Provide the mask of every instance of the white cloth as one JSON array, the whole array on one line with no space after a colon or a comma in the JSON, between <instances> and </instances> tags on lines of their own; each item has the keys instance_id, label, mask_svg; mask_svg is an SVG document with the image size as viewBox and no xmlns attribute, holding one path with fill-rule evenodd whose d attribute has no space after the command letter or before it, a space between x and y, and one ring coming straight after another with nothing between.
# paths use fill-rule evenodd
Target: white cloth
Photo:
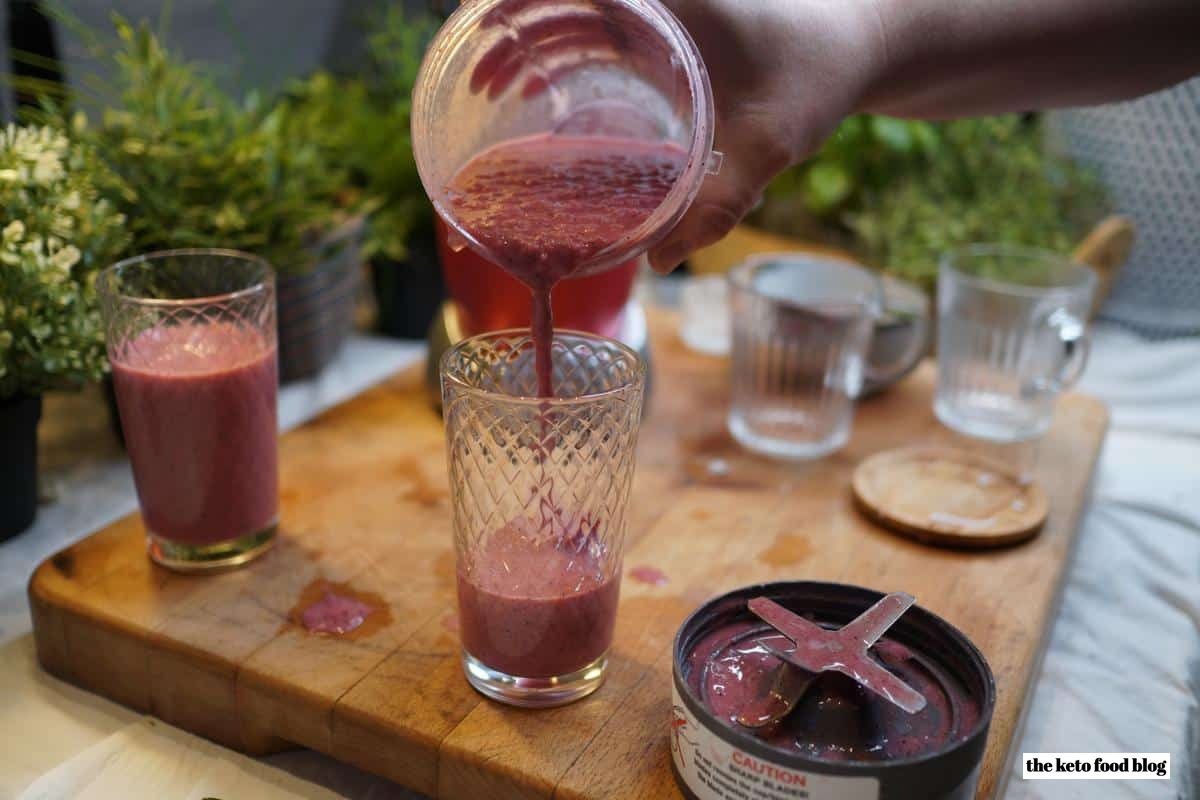
<instances>
[{"instance_id":1,"label":"white cloth","mask_svg":"<svg viewBox=\"0 0 1200 800\"><path fill-rule=\"evenodd\" d=\"M1015 753L1006 800L1186 800L1200 796L1197 693L1200 685L1200 339L1149 344L1118 329L1102 329L1096 333L1092 362L1081 389L1107 400L1113 419L1075 561L1070 567L1062 607L1028 711L1027 725ZM1172 781L1022 781L1020 758L1022 752L1170 752L1172 757Z\"/></svg>"},{"instance_id":2,"label":"white cloth","mask_svg":"<svg viewBox=\"0 0 1200 800\"><path fill-rule=\"evenodd\" d=\"M1023 781L1015 763L1004 800L1191 800L1199 787L1186 781L1196 768L1197 724L1197 682L1200 678L1200 381L1200 340L1149 345L1118 331L1098 331L1093 361L1082 388L1109 401L1114 422L1097 478L1095 502L1085 517L1078 554L1068 573L1063 604L1032 698L1026 725L1014 752L1171 752L1172 782ZM0 798L15 797L29 787L90 785L72 782L102 776L106 786L120 786L123 798L191 797L196 786L214 797L262 796L268 798L321 798L325 789L355 800L389 800L414 797L396 786L314 753L300 751L268 759L271 768L157 724L151 725L115 704L65 685L41 673L34 660L24 588L30 569L43 557L134 507L132 489L125 465L89 465L70 475L71 491L62 495L69 509L44 509L35 532L0 547L0 643L0 734ZM312 386L288 388L280 401L310 412L358 391L415 356L357 340L343 361ZM165 764L174 764L179 791L169 796L150 791L141 771L153 767L156 777ZM280 767L303 781L289 781L272 768ZM97 774L100 753L107 765Z\"/></svg>"}]
</instances>

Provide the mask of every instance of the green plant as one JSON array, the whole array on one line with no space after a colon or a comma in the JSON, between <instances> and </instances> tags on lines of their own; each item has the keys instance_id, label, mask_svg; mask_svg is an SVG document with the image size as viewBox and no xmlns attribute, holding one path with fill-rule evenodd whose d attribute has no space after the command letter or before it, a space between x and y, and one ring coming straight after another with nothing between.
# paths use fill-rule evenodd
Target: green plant
<instances>
[{"instance_id":1,"label":"green plant","mask_svg":"<svg viewBox=\"0 0 1200 800\"><path fill-rule=\"evenodd\" d=\"M94 287L95 273L117 258L127 244L126 220L103 195L121 195L121 183L87 145L70 142L64 131L50 127L21 127L10 124L0 132L0 208L4 222L0 235L0 398L79 386L101 377L106 369L103 328Z\"/></svg>"},{"instance_id":2,"label":"green plant","mask_svg":"<svg viewBox=\"0 0 1200 800\"><path fill-rule=\"evenodd\" d=\"M317 262L312 248L346 214L341 202L348 174L317 141L297 137L285 103L268 102L254 92L237 99L222 91L204 70L169 53L145 22L135 27L116 16L117 48L102 56L113 60L116 70L114 94L98 123L79 117L71 129L75 137L89 144L123 181L128 190L112 197L128 218L135 250L142 251L181 247L220 246L249 251L265 257L283 274L303 273ZM61 116L63 107L47 101L45 106Z\"/></svg>"},{"instance_id":3,"label":"green plant","mask_svg":"<svg viewBox=\"0 0 1200 800\"><path fill-rule=\"evenodd\" d=\"M807 212L820 219L834 220L847 209L857 207L868 193L882 189L898 173L912 169L937 156L942 141L934 124L920 121L905 121L881 116L863 115L846 119L834 134L812 158L778 177L767 189L768 202L799 196Z\"/></svg>"},{"instance_id":4,"label":"green plant","mask_svg":"<svg viewBox=\"0 0 1200 800\"><path fill-rule=\"evenodd\" d=\"M368 62L363 79L339 79L322 71L292 87L288 113L295 137L320 143L328 159L345 166L369 213L364 255L402 261L406 257L410 236L431 230L432 212L417 173L411 146L411 94L425 49L441 21L432 14L412 15L394 3L370 22L374 32L368 39Z\"/></svg>"},{"instance_id":5,"label":"green plant","mask_svg":"<svg viewBox=\"0 0 1200 800\"><path fill-rule=\"evenodd\" d=\"M1042 120L1012 115L940 123L908 122L867 115L849 119L813 159L781 176L768 189L765 208L756 221L786 234L824 237L854 249L866 262L932 288L941 254L955 247L977 242L1014 243L1066 252L1102 214L1103 195L1094 176L1045 148Z\"/></svg>"},{"instance_id":6,"label":"green plant","mask_svg":"<svg viewBox=\"0 0 1200 800\"><path fill-rule=\"evenodd\" d=\"M1011 116L950 122L940 128L942 143L937 156L919 170L897 176L887 186L867 194L860 209L847 215L847 223L856 236L860 253L871 262L912 281L932 288L941 255L952 249L974 243L1017 244L1068 253L1103 213L1104 195L1095 176L1066 159L1047 152L1042 122Z\"/></svg>"}]
</instances>

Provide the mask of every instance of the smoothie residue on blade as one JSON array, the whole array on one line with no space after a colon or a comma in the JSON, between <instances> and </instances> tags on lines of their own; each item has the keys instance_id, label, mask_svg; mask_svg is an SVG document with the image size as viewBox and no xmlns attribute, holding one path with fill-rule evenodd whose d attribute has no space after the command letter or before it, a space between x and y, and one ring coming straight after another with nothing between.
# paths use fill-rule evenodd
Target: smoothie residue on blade
<instances>
[{"instance_id":1,"label":"smoothie residue on blade","mask_svg":"<svg viewBox=\"0 0 1200 800\"><path fill-rule=\"evenodd\" d=\"M920 712L911 715L839 673L822 673L807 687L794 710L779 722L755 729L739 726L737 719L744 709L771 691L781 661L770 651L791 649L795 645L779 632L756 620L741 620L718 627L695 643L687 658L685 674L692 691L718 719L780 750L834 762L879 762L936 753L971 734L978 725L982 709L963 684L932 660L889 638L880 639L869 651L878 664L924 696L928 702Z\"/></svg>"}]
</instances>

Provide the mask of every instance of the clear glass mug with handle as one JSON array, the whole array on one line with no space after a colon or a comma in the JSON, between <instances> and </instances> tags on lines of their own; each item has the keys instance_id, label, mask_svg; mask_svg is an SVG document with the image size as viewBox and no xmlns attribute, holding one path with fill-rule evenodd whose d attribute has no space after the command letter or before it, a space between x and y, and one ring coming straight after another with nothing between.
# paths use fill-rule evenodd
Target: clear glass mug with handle
<instances>
[{"instance_id":1,"label":"clear glass mug with handle","mask_svg":"<svg viewBox=\"0 0 1200 800\"><path fill-rule=\"evenodd\" d=\"M770 254L753 258L732 270L729 279L733 334L732 399L728 422L731 435L747 449L772 457L797 460L818 458L840 449L850 437L855 402L867 380L884 386L907 371L926 353L928 322L921 316L910 327L911 338L896 354L894 363L873 366L867 358L876 322L888 311L881 276L845 260L801 254Z\"/></svg>"},{"instance_id":2,"label":"clear glass mug with handle","mask_svg":"<svg viewBox=\"0 0 1200 800\"><path fill-rule=\"evenodd\" d=\"M675 145L687 154L686 165L663 202L642 224L571 271L572 278L598 273L643 254L668 234L690 206L708 173L718 171L722 157L713 151L714 107L708 73L695 44L680 22L657 0L475 0L463 4L445 23L428 50L413 91L412 142L418 173L435 209L450 228L451 249L467 246L492 263L505 263L458 222L449 191L456 175L472 158L496 144L541 134L610 137Z\"/></svg>"},{"instance_id":3,"label":"clear glass mug with handle","mask_svg":"<svg viewBox=\"0 0 1200 800\"><path fill-rule=\"evenodd\" d=\"M1040 437L1050 428L1056 397L1081 377L1089 354L1087 323L1097 283L1096 274L1087 267L1047 251L1007 245L975 245L946 254L940 266L938 288L938 341L939 379L934 411L943 424L960 433L995 442L1016 442Z\"/></svg>"}]
</instances>

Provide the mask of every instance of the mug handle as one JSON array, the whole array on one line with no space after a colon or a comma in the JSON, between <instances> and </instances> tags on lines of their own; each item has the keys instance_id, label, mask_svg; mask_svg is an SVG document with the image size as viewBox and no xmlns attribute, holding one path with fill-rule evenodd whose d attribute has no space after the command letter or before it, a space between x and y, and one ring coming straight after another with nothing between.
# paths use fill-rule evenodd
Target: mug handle
<instances>
[{"instance_id":1,"label":"mug handle","mask_svg":"<svg viewBox=\"0 0 1200 800\"><path fill-rule=\"evenodd\" d=\"M868 382L877 386L885 386L890 384L908 371L928 353L931 325L929 313L919 314L907 309L896 309L893 313L913 317L914 321L910 338L900 356L891 364L875 367L867 362L864 367L864 376ZM885 307L884 314L893 310Z\"/></svg>"},{"instance_id":2,"label":"mug handle","mask_svg":"<svg viewBox=\"0 0 1200 800\"><path fill-rule=\"evenodd\" d=\"M1086 321L1077 316L1068 309L1060 307L1046 316L1046 323L1056 335L1062 348L1056 373L1048 379L1038 379L1036 388L1041 391L1058 393L1072 387L1082 376L1090 355L1090 338L1087 333Z\"/></svg>"}]
</instances>

